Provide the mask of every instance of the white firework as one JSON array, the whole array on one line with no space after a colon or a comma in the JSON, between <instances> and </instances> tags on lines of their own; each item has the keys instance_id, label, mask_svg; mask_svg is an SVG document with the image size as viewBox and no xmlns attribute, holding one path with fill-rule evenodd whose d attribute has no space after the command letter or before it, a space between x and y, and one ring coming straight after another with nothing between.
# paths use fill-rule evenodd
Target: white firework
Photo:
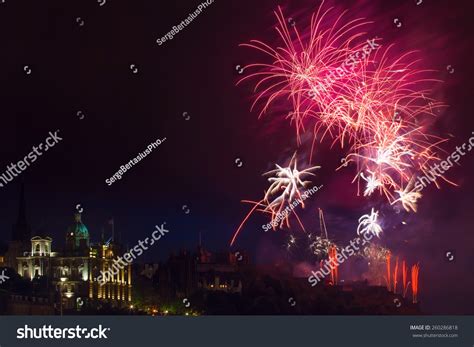
<instances>
[{"instance_id":1,"label":"white firework","mask_svg":"<svg viewBox=\"0 0 474 347\"><path fill-rule=\"evenodd\" d=\"M358 235L367 233L371 233L376 236L379 237L380 233L384 232L383 231L381 227L377 222L378 215L378 211L374 211L373 207L370 214L366 214L360 217L359 220L359 224L357 229L357 233Z\"/></svg>"},{"instance_id":2,"label":"white firework","mask_svg":"<svg viewBox=\"0 0 474 347\"><path fill-rule=\"evenodd\" d=\"M271 184L265 195L264 200L268 201L268 207L273 208L278 205L282 206L286 202L291 203L295 198L301 198L301 188L305 188L311 182L302 180L307 176L315 176L311 171L321 168L319 166L315 166L299 171L297 168L297 160L294 154L288 166L284 168L275 163L277 168L266 173L263 175L275 175L267 179ZM276 195L279 194L279 195L270 202L271 197Z\"/></svg>"},{"instance_id":3,"label":"white firework","mask_svg":"<svg viewBox=\"0 0 474 347\"><path fill-rule=\"evenodd\" d=\"M365 180L367 184L364 192L364 196L370 196L378 187L382 186L382 184L380 180L376 178L374 173L370 171L367 172L371 174L371 175L366 178L363 173L361 171L360 176Z\"/></svg>"},{"instance_id":4,"label":"white firework","mask_svg":"<svg viewBox=\"0 0 474 347\"><path fill-rule=\"evenodd\" d=\"M296 242L296 238L291 234L289 235L289 239L287 243L286 242L286 247L288 251L292 248L296 247L297 246Z\"/></svg>"},{"instance_id":5,"label":"white firework","mask_svg":"<svg viewBox=\"0 0 474 347\"><path fill-rule=\"evenodd\" d=\"M310 251L315 255L318 256L327 255L330 247L335 246L335 244L329 240L325 238L318 236L316 236L309 246Z\"/></svg>"},{"instance_id":6,"label":"white firework","mask_svg":"<svg viewBox=\"0 0 474 347\"><path fill-rule=\"evenodd\" d=\"M381 263L386 261L387 256L391 254L390 250L380 245L374 244L375 243L370 243L369 245L360 250L358 254L362 256L372 262L376 262Z\"/></svg>"},{"instance_id":7,"label":"white firework","mask_svg":"<svg viewBox=\"0 0 474 347\"><path fill-rule=\"evenodd\" d=\"M417 212L417 200L421 198L422 194L416 191L410 191L410 189L408 185L404 190L398 190L394 191L399 194L399 198L395 200L392 204L394 204L400 201L404 209L408 212L410 212L410 208L413 212Z\"/></svg>"},{"instance_id":8,"label":"white firework","mask_svg":"<svg viewBox=\"0 0 474 347\"><path fill-rule=\"evenodd\" d=\"M306 187L312 181L303 181L308 176L316 176L311 171L321 168L318 166L314 166L300 171L297 167L296 152L291 159L288 167L284 168L276 164L277 169L272 170L262 175L273 175L267 180L272 183L269 188L265 192L263 199L259 201L253 201L243 200L254 205L245 217L235 232L230 243L232 245L235 241L243 226L247 220L255 211L259 211L271 214L271 221L270 223L274 230L279 224L280 228L285 224L289 227L289 213L292 212L298 221L302 229L305 230L301 221L293 209L299 204L304 208L304 201L307 196L301 189Z\"/></svg>"}]
</instances>

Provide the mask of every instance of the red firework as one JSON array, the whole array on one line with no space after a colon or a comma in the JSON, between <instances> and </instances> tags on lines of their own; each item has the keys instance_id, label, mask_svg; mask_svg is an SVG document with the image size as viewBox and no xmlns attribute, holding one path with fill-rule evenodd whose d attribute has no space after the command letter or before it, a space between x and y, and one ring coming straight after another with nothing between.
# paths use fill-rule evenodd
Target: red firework
<instances>
[{"instance_id":1,"label":"red firework","mask_svg":"<svg viewBox=\"0 0 474 347\"><path fill-rule=\"evenodd\" d=\"M338 271L337 252L337 248L333 246L331 247L330 247L328 255L329 255L329 262L331 270L331 281L332 285L337 285L338 281Z\"/></svg>"},{"instance_id":2,"label":"red firework","mask_svg":"<svg viewBox=\"0 0 474 347\"><path fill-rule=\"evenodd\" d=\"M391 265L390 261L391 257L390 252L386 257L386 276L387 288L390 292L391 288Z\"/></svg>"},{"instance_id":3,"label":"red firework","mask_svg":"<svg viewBox=\"0 0 474 347\"><path fill-rule=\"evenodd\" d=\"M407 279L408 269L405 261L403 261L402 264L402 272L403 290L403 297L406 297L407 289L408 291L408 286L410 283L409 281L407 284Z\"/></svg>"},{"instance_id":4,"label":"red firework","mask_svg":"<svg viewBox=\"0 0 474 347\"><path fill-rule=\"evenodd\" d=\"M419 264L417 264L412 266L411 271L412 292L413 298L413 303L417 303L418 301L418 292L419 288L418 286L419 268Z\"/></svg>"},{"instance_id":5,"label":"red firework","mask_svg":"<svg viewBox=\"0 0 474 347\"><path fill-rule=\"evenodd\" d=\"M393 292L396 293L397 286L398 280L398 274L399 260L397 256L393 276Z\"/></svg>"}]
</instances>

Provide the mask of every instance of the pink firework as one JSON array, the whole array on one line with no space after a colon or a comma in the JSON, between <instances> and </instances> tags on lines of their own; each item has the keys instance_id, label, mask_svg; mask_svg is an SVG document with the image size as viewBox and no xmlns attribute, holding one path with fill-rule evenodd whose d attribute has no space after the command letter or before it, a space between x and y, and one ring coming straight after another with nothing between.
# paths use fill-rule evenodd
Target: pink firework
<instances>
[{"instance_id":1,"label":"pink firework","mask_svg":"<svg viewBox=\"0 0 474 347\"><path fill-rule=\"evenodd\" d=\"M431 84L439 81L429 77L430 71L416 68L419 62L414 51L399 55L393 53L393 44L380 50L380 39L373 39L360 42L368 22L360 18L342 23L344 12L330 18L333 8L324 9L324 1L311 18L309 30L301 32L295 27L289 28L280 7L274 12L278 22L276 29L283 42L282 46L274 47L257 40L242 45L254 48L270 56L273 63L250 64L245 68L254 71L239 81L257 79L255 86L256 98L252 106L262 105L260 116L266 113L274 102L290 102L292 107L289 119L295 126L298 145L302 145L301 135L308 132L314 137L309 159L311 163L315 142L329 138L332 146L339 143L342 148L349 148L345 163L354 163L357 169L354 179L359 185L361 177L367 183L363 196L368 196L377 191L384 195L390 203L403 202L406 210L416 211L415 202L420 196L405 189L419 173L426 173L431 165L440 160L437 154L440 144L447 140L429 134L426 129L431 117L444 105L427 96L431 94ZM412 204L408 209L407 201Z\"/></svg>"},{"instance_id":2,"label":"pink firework","mask_svg":"<svg viewBox=\"0 0 474 347\"><path fill-rule=\"evenodd\" d=\"M259 63L247 65L245 69L258 70L241 79L238 84L248 79L259 79L255 86L255 91L258 95L252 106L255 107L259 102L263 103L260 116L265 113L273 102L291 100L293 108L290 118L295 127L298 140L299 142L301 133L305 131L305 120L316 116L314 112L314 104L325 105L331 92L338 83L332 76L333 72L343 65L348 56L363 48L363 44L356 44L355 41L363 35L358 29L368 24L362 19L358 19L342 24L343 13L339 14L332 26L325 26L325 19L333 10L332 7L324 11L322 6L312 15L309 34L299 32L296 26L289 28L280 7L274 12L278 22L276 29L284 45L275 49L262 41L254 40L242 45L256 49L272 57L273 63Z\"/></svg>"}]
</instances>

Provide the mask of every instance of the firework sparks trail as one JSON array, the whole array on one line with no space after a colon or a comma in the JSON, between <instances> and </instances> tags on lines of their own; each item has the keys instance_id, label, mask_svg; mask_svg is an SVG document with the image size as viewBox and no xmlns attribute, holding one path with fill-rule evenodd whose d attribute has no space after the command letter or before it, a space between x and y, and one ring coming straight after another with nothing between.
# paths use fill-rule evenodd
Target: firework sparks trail
<instances>
[{"instance_id":1,"label":"firework sparks trail","mask_svg":"<svg viewBox=\"0 0 474 347\"><path fill-rule=\"evenodd\" d=\"M373 207L370 214L366 214L360 217L359 220L359 224L357 229L357 233L358 235L367 233L371 233L376 236L379 237L380 233L383 231L381 227L377 222L378 215L378 211L374 211Z\"/></svg>"},{"instance_id":2,"label":"firework sparks trail","mask_svg":"<svg viewBox=\"0 0 474 347\"><path fill-rule=\"evenodd\" d=\"M422 121L436 116L435 111L445 107L443 103L426 96L433 92L431 85L440 81L429 77L430 70L420 70L415 67L418 61L413 50L401 55L394 53L393 44L378 50L378 38L361 42L369 22L360 18L342 23L346 12L339 13L332 22L329 14L334 14L335 8L325 8L324 1L312 16L309 29L301 31L295 26L290 29L280 7L274 12L278 23L275 29L284 44L275 48L261 41L255 40L243 45L257 50L272 58L272 63L257 63L246 66L251 72L236 83L257 78L254 90L257 95L252 107L262 104L259 118L267 112L272 104L291 102L292 111L288 117L295 128L298 145L302 145L301 136L309 131L313 138L309 161L311 163L315 141L330 138L333 145L339 142L342 149L346 144L350 150L343 167L350 163L356 164L357 170L354 180L364 179L367 184L363 196L369 196L377 190L386 197L389 202L401 201L406 211L416 211L416 200L422 196L402 188L421 171L425 173L432 163L441 161L437 154L440 144L447 140L427 133L426 126L420 125ZM361 53L362 57L357 60L353 58ZM399 198L395 200L394 193L399 193ZM368 177L364 176L364 172L370 173Z\"/></svg>"},{"instance_id":3,"label":"firework sparks trail","mask_svg":"<svg viewBox=\"0 0 474 347\"><path fill-rule=\"evenodd\" d=\"M400 258L396 257L396 261L393 276L393 293L396 293L398 280L398 273L399 263L399 259Z\"/></svg>"},{"instance_id":4,"label":"firework sparks trail","mask_svg":"<svg viewBox=\"0 0 474 347\"><path fill-rule=\"evenodd\" d=\"M403 297L405 298L410 282L407 283L407 279L408 269L405 261L403 261L402 264L402 272L403 290Z\"/></svg>"},{"instance_id":5,"label":"firework sparks trail","mask_svg":"<svg viewBox=\"0 0 474 347\"><path fill-rule=\"evenodd\" d=\"M323 236L325 236L326 239L328 239L328 234L326 224L325 222L323 210L320 208L318 208L319 217L320 225L321 237ZM324 232L324 235L323 234Z\"/></svg>"},{"instance_id":6,"label":"firework sparks trail","mask_svg":"<svg viewBox=\"0 0 474 347\"><path fill-rule=\"evenodd\" d=\"M329 262L331 265L331 281L332 285L337 285L338 281L338 271L337 252L337 248L332 246L329 250Z\"/></svg>"},{"instance_id":7,"label":"firework sparks trail","mask_svg":"<svg viewBox=\"0 0 474 347\"><path fill-rule=\"evenodd\" d=\"M386 276L387 288L390 292L391 288L391 256L389 253L386 258Z\"/></svg>"},{"instance_id":8,"label":"firework sparks trail","mask_svg":"<svg viewBox=\"0 0 474 347\"><path fill-rule=\"evenodd\" d=\"M320 168L320 166L315 166L300 170L297 167L296 152L291 159L288 167L282 167L276 163L277 168L263 174L265 176L272 175L268 179L270 186L264 194L263 200L257 201L243 200L243 202L253 204L252 208L244 218L234 234L230 243L231 247L232 246L245 223L256 210L271 215L270 221L275 231L277 225L281 228L285 225L290 228L288 209L292 212L302 229L305 230L303 225L297 214L291 207L295 201L299 202L303 209L305 206L303 193L302 189L305 189L311 181L304 180L309 176L316 176L312 171Z\"/></svg>"},{"instance_id":9,"label":"firework sparks trail","mask_svg":"<svg viewBox=\"0 0 474 347\"><path fill-rule=\"evenodd\" d=\"M411 279L412 287L413 303L417 303L418 301L418 288L419 290L418 284L419 268L419 264L415 264L417 265L413 265L411 269Z\"/></svg>"},{"instance_id":10,"label":"firework sparks trail","mask_svg":"<svg viewBox=\"0 0 474 347\"><path fill-rule=\"evenodd\" d=\"M400 201L404 209L409 213L410 209L414 212L418 211L417 210L417 200L422 197L422 194L416 191L410 191L410 189L408 185L404 190L396 190L395 192L399 194L399 198L395 200L392 204L394 204Z\"/></svg>"},{"instance_id":11,"label":"firework sparks trail","mask_svg":"<svg viewBox=\"0 0 474 347\"><path fill-rule=\"evenodd\" d=\"M318 258L325 255L329 255L331 249L333 248L338 249L337 245L330 240L329 241L328 234L326 224L324 218L324 214L322 209L318 208L320 227L320 236L313 237L312 234L308 234L308 237L311 242L309 246L310 251Z\"/></svg>"}]
</instances>

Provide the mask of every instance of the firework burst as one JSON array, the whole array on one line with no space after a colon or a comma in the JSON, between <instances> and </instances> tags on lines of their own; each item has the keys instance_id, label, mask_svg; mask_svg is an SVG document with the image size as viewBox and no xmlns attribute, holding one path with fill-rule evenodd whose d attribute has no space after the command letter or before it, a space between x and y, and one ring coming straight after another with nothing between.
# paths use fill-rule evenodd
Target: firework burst
<instances>
[{"instance_id":1,"label":"firework burst","mask_svg":"<svg viewBox=\"0 0 474 347\"><path fill-rule=\"evenodd\" d=\"M316 176L312 171L320 168L320 166L313 166L299 171L297 165L296 152L291 159L287 167L283 167L276 164L277 168L263 174L265 176L272 176L268 178L270 186L264 194L263 200L257 201L243 200L243 202L253 204L253 207L245 217L234 234L230 244L232 246L241 230L243 226L253 213L257 211L270 215L270 223L273 229L280 228L284 226L290 227L289 218L291 212L296 219L301 227L304 231L304 227L296 212L294 211L294 207L301 203L302 208L305 208L304 199L305 201L304 191L311 182L305 179L309 176Z\"/></svg>"},{"instance_id":2,"label":"firework burst","mask_svg":"<svg viewBox=\"0 0 474 347\"><path fill-rule=\"evenodd\" d=\"M371 243L367 246L365 246L362 250L361 255L369 261L369 262L380 263L384 262L386 260L387 256L391 254L390 250L380 245L372 243Z\"/></svg>"},{"instance_id":3,"label":"firework burst","mask_svg":"<svg viewBox=\"0 0 474 347\"><path fill-rule=\"evenodd\" d=\"M378 217L378 211L374 211L373 207L370 214L366 214L360 217L359 220L359 224L357 230L357 234L359 235L367 233L372 234L378 237L383 230L377 221Z\"/></svg>"},{"instance_id":4,"label":"firework burst","mask_svg":"<svg viewBox=\"0 0 474 347\"><path fill-rule=\"evenodd\" d=\"M288 117L295 128L298 145L302 145L301 136L308 131L313 138L309 159L311 163L315 141L329 138L332 146L337 143L348 150L344 166L353 162L357 169L354 181L364 180L366 184L363 195L368 197L378 190L391 204L399 200L407 211L416 211L416 202L422 195L402 190L419 172L425 173L432 164L440 161L437 153L445 139L429 134L426 129L427 119L436 116L435 111L446 106L428 96L432 93L432 84L440 81L429 76L430 70L416 68L419 62L414 50L401 55L394 53L393 44L380 49L381 39L361 40L369 23L363 19L345 20L346 12L338 12L332 7L326 8L324 1L312 16L309 28L301 30L294 26L290 29L280 7L275 12L277 23L276 30L282 43L275 48L271 45L257 40L242 45L258 50L271 58L271 63L257 63L246 66L250 73L237 82L256 80L254 91L257 95L251 109L262 104L259 117L264 115L274 103L291 103L292 111Z\"/></svg>"},{"instance_id":5,"label":"firework burst","mask_svg":"<svg viewBox=\"0 0 474 347\"><path fill-rule=\"evenodd\" d=\"M302 181L308 176L315 176L315 174L311 172L321 167L319 166L314 166L300 171L297 167L297 160L294 154L288 166L284 168L276 164L277 168L264 174L264 176L274 176L267 179L271 184L264 196L264 200L268 202L267 211L281 211L285 204L290 204L295 198L300 200L303 208L304 208L304 203L302 199L302 193L301 189L306 188L312 181Z\"/></svg>"},{"instance_id":6,"label":"firework burst","mask_svg":"<svg viewBox=\"0 0 474 347\"><path fill-rule=\"evenodd\" d=\"M314 255L319 259L324 257L328 255L329 254L329 250L331 247L336 248L338 247L330 240L321 236L310 236L309 238L310 240L309 249L313 255Z\"/></svg>"},{"instance_id":7,"label":"firework burst","mask_svg":"<svg viewBox=\"0 0 474 347\"><path fill-rule=\"evenodd\" d=\"M394 201L393 204L398 202L402 202L401 203L404 209L409 213L410 209L414 212L418 211L417 210L417 200L422 197L422 194L418 192L414 191L409 191L409 190L408 186L406 189L402 190L396 190L395 192L399 194L399 198Z\"/></svg>"},{"instance_id":8,"label":"firework burst","mask_svg":"<svg viewBox=\"0 0 474 347\"><path fill-rule=\"evenodd\" d=\"M314 105L324 105L328 100L328 96L331 91L336 90L340 82L330 77L339 68L343 66L348 56L362 50L365 43L355 43L363 35L359 30L370 23L361 19L356 19L342 24L343 13L337 15L337 19L330 25L326 19L336 12L332 8L324 9L323 5L312 15L309 33L304 29L301 33L296 26L289 28L280 6L274 13L278 22L276 30L284 45L274 48L260 40L253 40L240 46L250 47L264 53L272 59L272 63L258 63L247 65L244 69L256 70L238 81L238 84L249 79L257 79L255 90L257 97L251 108L259 103L263 104L261 109L260 116L267 112L271 104L277 102L291 100L293 111L289 120L294 124L299 142L300 136L306 129L305 120L314 117ZM351 75L356 73L352 71L347 71Z\"/></svg>"}]
</instances>

